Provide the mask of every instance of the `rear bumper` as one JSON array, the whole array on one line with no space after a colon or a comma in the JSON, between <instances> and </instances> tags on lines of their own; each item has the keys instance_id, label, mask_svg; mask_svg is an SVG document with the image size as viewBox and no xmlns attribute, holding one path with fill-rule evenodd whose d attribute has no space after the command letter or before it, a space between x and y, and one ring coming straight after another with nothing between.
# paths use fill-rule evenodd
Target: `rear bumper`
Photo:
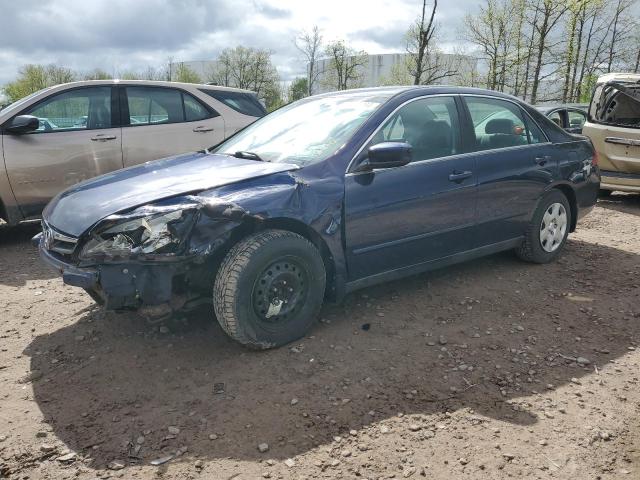
<instances>
[{"instance_id":1,"label":"rear bumper","mask_svg":"<svg viewBox=\"0 0 640 480\"><path fill-rule=\"evenodd\" d=\"M162 264L147 264L130 262L126 264L105 264L88 267L79 267L66 262L43 247L40 234L33 238L33 243L37 245L41 260L62 277L64 283L68 285L82 288L90 292L91 296L101 299L107 309L134 309L144 306L154 306L168 304L175 299L174 279L187 271L190 264L184 261L179 261Z\"/></svg>"},{"instance_id":2,"label":"rear bumper","mask_svg":"<svg viewBox=\"0 0 640 480\"><path fill-rule=\"evenodd\" d=\"M628 192L636 192L640 193L640 174L635 174L618 172L608 171L601 171L601 184L600 188L607 190L614 190Z\"/></svg>"}]
</instances>

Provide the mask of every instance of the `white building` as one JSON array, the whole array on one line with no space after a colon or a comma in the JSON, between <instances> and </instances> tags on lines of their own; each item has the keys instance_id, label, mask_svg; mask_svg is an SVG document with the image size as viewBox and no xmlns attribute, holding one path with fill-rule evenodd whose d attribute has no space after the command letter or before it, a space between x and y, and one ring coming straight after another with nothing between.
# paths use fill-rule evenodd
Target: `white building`
<instances>
[{"instance_id":1,"label":"white building","mask_svg":"<svg viewBox=\"0 0 640 480\"><path fill-rule=\"evenodd\" d=\"M409 53L394 53L392 54L383 54L367 55L366 65L360 68L360 77L358 87L374 87L389 84L394 77L394 71L402 71L402 67L407 63ZM450 85L460 84L463 78L467 84L473 73L477 71L478 60L470 56L455 54L441 54L441 61L444 67L458 71L455 76L448 77L438 80L437 84ZM322 93L335 90L331 82L331 59L327 58L317 61L315 71L321 73L314 85L313 94ZM408 79L400 83L408 83Z\"/></svg>"}]
</instances>

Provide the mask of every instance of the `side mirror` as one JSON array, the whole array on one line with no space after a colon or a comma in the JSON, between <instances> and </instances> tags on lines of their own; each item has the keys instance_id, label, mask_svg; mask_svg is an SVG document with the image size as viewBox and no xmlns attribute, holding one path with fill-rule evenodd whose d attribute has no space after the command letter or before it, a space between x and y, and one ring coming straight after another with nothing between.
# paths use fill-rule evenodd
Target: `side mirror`
<instances>
[{"instance_id":1,"label":"side mirror","mask_svg":"<svg viewBox=\"0 0 640 480\"><path fill-rule=\"evenodd\" d=\"M356 171L370 171L376 169L392 168L405 165L411 162L412 158L412 147L409 143L403 142L383 142L372 146L368 150L368 156L363 162L358 165Z\"/></svg>"},{"instance_id":2,"label":"side mirror","mask_svg":"<svg viewBox=\"0 0 640 480\"><path fill-rule=\"evenodd\" d=\"M34 116L28 115L20 115L16 117L11 121L11 123L4 129L8 132L16 134L21 134L28 133L36 131L39 127L40 123L38 118Z\"/></svg>"}]
</instances>

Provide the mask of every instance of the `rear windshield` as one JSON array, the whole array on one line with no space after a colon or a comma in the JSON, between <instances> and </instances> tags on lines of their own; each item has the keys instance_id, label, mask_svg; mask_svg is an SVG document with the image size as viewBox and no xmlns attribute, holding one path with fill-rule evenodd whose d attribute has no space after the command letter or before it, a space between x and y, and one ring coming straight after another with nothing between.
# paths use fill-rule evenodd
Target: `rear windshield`
<instances>
[{"instance_id":1,"label":"rear windshield","mask_svg":"<svg viewBox=\"0 0 640 480\"><path fill-rule=\"evenodd\" d=\"M256 117L263 117L267 113L265 108L260 102L255 94L250 93L204 89L201 89L200 91L223 103L234 110L245 115Z\"/></svg>"},{"instance_id":2,"label":"rear windshield","mask_svg":"<svg viewBox=\"0 0 640 480\"><path fill-rule=\"evenodd\" d=\"M589 116L592 122L626 127L635 128L640 128L640 87L637 83L615 82L610 82L597 85L593 95L589 110Z\"/></svg>"}]
</instances>

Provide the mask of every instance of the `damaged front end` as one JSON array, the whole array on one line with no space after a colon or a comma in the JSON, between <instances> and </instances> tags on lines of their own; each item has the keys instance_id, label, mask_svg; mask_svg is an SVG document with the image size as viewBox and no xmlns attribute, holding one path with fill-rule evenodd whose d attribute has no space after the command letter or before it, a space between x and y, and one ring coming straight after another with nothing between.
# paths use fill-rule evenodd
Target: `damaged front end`
<instances>
[{"instance_id":1,"label":"damaged front end","mask_svg":"<svg viewBox=\"0 0 640 480\"><path fill-rule=\"evenodd\" d=\"M227 241L229 236L225 234L238 225L242 215L234 205L194 196L181 196L106 217L76 241L67 237L67 245L62 246L55 240L62 236L43 220L43 232L35 238L44 260L62 274L65 283L83 288L97 301L109 309L117 310L142 308L141 313L151 316L166 315L197 299L203 291L202 279L207 275L207 256ZM196 225L206 225L207 237L205 246L201 233L195 233ZM192 242L195 235L197 242Z\"/></svg>"},{"instance_id":2,"label":"damaged front end","mask_svg":"<svg viewBox=\"0 0 640 480\"><path fill-rule=\"evenodd\" d=\"M197 193L166 199L105 217L72 244L61 245L54 240L61 234L43 220L43 232L37 239L42 258L62 274L65 283L83 288L97 301L110 310L135 309L147 317L165 316L189 306L211 301L211 289L219 264L232 245L242 237L262 228L272 219L298 216L299 223L315 227L329 238L334 237L335 249L340 245L338 226L341 218L341 185L319 182L313 189L292 172L283 172L264 178L253 179Z\"/></svg>"}]
</instances>

